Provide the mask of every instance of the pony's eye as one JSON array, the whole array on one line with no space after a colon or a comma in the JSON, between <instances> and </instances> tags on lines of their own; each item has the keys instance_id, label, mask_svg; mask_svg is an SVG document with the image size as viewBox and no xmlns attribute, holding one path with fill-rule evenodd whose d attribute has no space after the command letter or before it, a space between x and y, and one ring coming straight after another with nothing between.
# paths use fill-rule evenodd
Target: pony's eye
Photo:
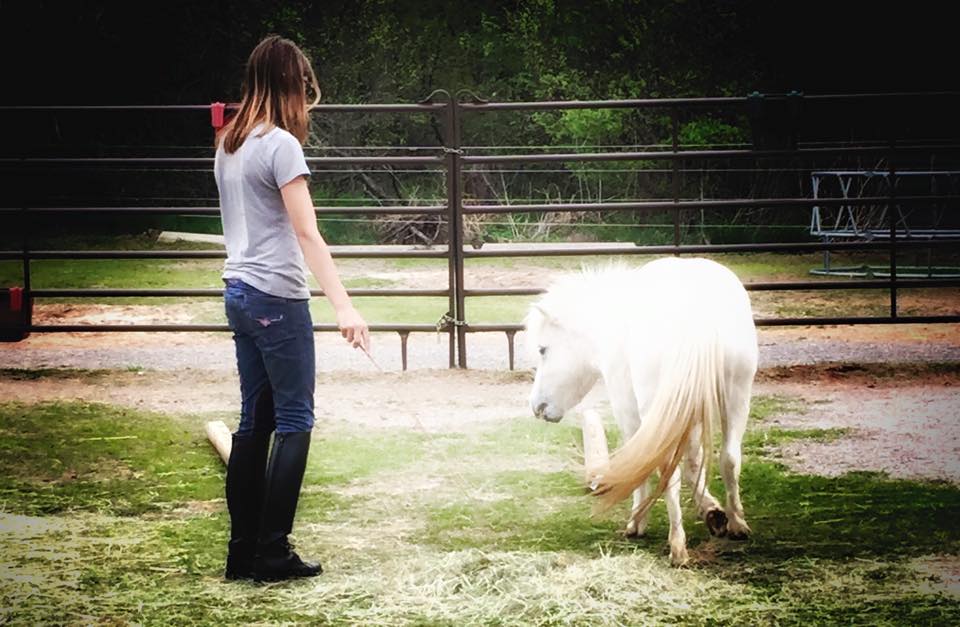
<instances>
[{"instance_id":1,"label":"pony's eye","mask_svg":"<svg viewBox=\"0 0 960 627\"><path fill-rule=\"evenodd\" d=\"M544 356L547 350L547 347L543 346L540 346L539 349L539 354L542 356Z\"/></svg>"}]
</instances>

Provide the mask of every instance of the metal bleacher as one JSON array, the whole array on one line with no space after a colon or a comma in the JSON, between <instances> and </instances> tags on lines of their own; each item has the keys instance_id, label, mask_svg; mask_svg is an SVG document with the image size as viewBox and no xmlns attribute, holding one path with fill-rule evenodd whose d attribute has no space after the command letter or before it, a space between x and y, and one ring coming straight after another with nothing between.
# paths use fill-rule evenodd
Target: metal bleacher
<instances>
[{"instance_id":1,"label":"metal bleacher","mask_svg":"<svg viewBox=\"0 0 960 627\"><path fill-rule=\"evenodd\" d=\"M851 202L850 204L813 205L811 211L810 234L826 242L859 240L866 241L889 239L893 232L897 240L926 240L960 238L960 221L955 207L933 204L906 207L899 203L880 202L873 204ZM822 170L811 172L811 187L813 198L840 198L854 200L867 197L876 198L890 195L891 175L896 195L918 191L918 187L931 195L956 193L960 185L960 170L918 170L890 172L885 170ZM838 276L870 276L880 278L888 275L888 268L876 266L835 267L831 265L830 251L824 251L823 267L811 270L811 274ZM928 255L928 264L899 268L898 276L918 278L960 278L960 268L933 265ZM891 219L896 221L895 229L891 230Z\"/></svg>"}]
</instances>

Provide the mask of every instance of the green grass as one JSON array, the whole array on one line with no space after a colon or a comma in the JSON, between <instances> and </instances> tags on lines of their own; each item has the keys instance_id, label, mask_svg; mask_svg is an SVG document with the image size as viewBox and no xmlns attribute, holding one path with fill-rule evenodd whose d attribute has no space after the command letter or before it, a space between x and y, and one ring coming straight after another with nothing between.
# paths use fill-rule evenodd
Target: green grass
<instances>
[{"instance_id":1,"label":"green grass","mask_svg":"<svg viewBox=\"0 0 960 627\"><path fill-rule=\"evenodd\" d=\"M38 260L31 262L31 279L34 288L133 288L150 289L173 288L204 288L222 285L220 278L223 262L219 260L144 260L140 259L98 260ZM19 283L21 269L19 264L8 263L0 264L0 279L6 284L13 282Z\"/></svg>"},{"instance_id":2,"label":"green grass","mask_svg":"<svg viewBox=\"0 0 960 627\"><path fill-rule=\"evenodd\" d=\"M97 511L122 516L138 515L190 500L206 500L217 497L222 491L223 470L210 464L209 447L197 439L195 430L181 421L164 416L89 403L49 403L32 406L15 403L0 404L0 422L4 436L0 441L0 502L3 510L27 514L60 513L81 510Z\"/></svg>"},{"instance_id":3,"label":"green grass","mask_svg":"<svg viewBox=\"0 0 960 627\"><path fill-rule=\"evenodd\" d=\"M449 309L449 300L444 297L406 297L402 298L357 296L352 299L355 306L368 323L399 324L435 324ZM469 298L467 304L471 323L514 323L522 321L534 297ZM310 300L310 308L313 321L318 324L335 322L335 313L327 300L320 298ZM194 321L205 323L225 323L226 319L219 307L205 307L194 311ZM351 287L352 281L347 280L346 284Z\"/></svg>"},{"instance_id":4,"label":"green grass","mask_svg":"<svg viewBox=\"0 0 960 627\"><path fill-rule=\"evenodd\" d=\"M620 535L627 504L593 517L579 477L579 434L572 422L553 425L520 418L471 432L438 434L344 426L315 434L295 534L303 553L320 557L328 571L318 579L263 587L223 583L220 577L228 525L222 498L223 466L201 433L206 416L173 416L89 403L0 404L0 620L16 624L78 623L207 624L623 624L956 624L960 617L959 600L924 589L925 579L911 568L912 560L931 554L956 555L960 549L960 488L943 482L894 480L872 472L829 478L791 473L774 457L779 444L800 438L827 440L846 436L842 430L787 430L767 427L764 418L803 411L803 401L789 396L758 397L746 447L741 490L754 534L746 543L712 539L687 508L686 526L693 564L684 570L669 568L666 551L667 520L662 502L653 509L647 537L629 542Z\"/></svg>"},{"instance_id":5,"label":"green grass","mask_svg":"<svg viewBox=\"0 0 960 627\"><path fill-rule=\"evenodd\" d=\"M754 430L746 435L743 442L743 448L747 453L760 455L769 454L777 447L794 440L807 440L824 443L833 442L851 433L850 429L840 428L818 429L794 429L769 428L761 430Z\"/></svg>"},{"instance_id":6,"label":"green grass","mask_svg":"<svg viewBox=\"0 0 960 627\"><path fill-rule=\"evenodd\" d=\"M102 381L103 379L116 376L117 371L108 369L60 368L0 368L0 379L4 379L16 381L26 381L48 379L60 380L67 379L75 379L87 381ZM130 372L138 372L143 369L138 366L130 366L124 370Z\"/></svg>"},{"instance_id":7,"label":"green grass","mask_svg":"<svg viewBox=\"0 0 960 627\"><path fill-rule=\"evenodd\" d=\"M319 484L342 484L392 469L412 465L423 457L431 444L435 445L436 441L423 434L401 431L397 431L386 437L366 437L361 434L347 434L341 433L325 434L319 433L315 434L312 446L323 452L315 458L305 479L309 482Z\"/></svg>"},{"instance_id":8,"label":"green grass","mask_svg":"<svg viewBox=\"0 0 960 627\"><path fill-rule=\"evenodd\" d=\"M756 395L751 399L749 419L752 421L763 421L773 415L781 415L788 412L792 413L803 412L803 406L798 398L779 395Z\"/></svg>"}]
</instances>

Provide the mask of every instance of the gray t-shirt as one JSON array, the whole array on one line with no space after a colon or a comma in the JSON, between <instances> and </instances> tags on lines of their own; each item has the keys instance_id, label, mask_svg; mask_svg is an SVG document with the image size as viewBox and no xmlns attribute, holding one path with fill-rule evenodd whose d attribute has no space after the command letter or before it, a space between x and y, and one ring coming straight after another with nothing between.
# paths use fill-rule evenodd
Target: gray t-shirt
<instances>
[{"instance_id":1,"label":"gray t-shirt","mask_svg":"<svg viewBox=\"0 0 960 627\"><path fill-rule=\"evenodd\" d=\"M268 294L294 299L310 298L302 253L279 190L297 177L310 174L300 143L291 133L276 127L259 136L263 126L256 126L239 149L230 155L225 152L221 143L216 152L214 170L220 198L220 206L227 256L222 277L239 279Z\"/></svg>"}]
</instances>

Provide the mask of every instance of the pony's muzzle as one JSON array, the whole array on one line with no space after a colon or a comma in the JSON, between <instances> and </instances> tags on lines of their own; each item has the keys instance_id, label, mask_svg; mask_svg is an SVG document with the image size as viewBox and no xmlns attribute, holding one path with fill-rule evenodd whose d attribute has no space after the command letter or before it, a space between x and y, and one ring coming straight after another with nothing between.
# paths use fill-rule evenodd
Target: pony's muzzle
<instances>
[{"instance_id":1,"label":"pony's muzzle","mask_svg":"<svg viewBox=\"0 0 960 627\"><path fill-rule=\"evenodd\" d=\"M559 422L563 418L562 414L558 416L550 416L547 412L548 403L544 402L541 403L535 408L534 413L537 418L542 419L546 421L551 423L555 423Z\"/></svg>"}]
</instances>

